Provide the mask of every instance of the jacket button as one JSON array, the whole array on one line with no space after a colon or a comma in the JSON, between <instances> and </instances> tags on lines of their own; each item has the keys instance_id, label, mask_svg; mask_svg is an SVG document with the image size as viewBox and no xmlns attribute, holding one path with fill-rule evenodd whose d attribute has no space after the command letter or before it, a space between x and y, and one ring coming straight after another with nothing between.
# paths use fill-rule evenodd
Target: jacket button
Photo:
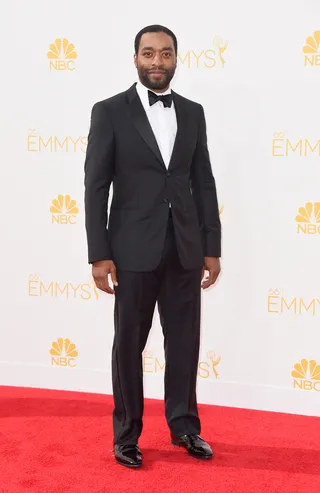
<instances>
[{"instance_id":1,"label":"jacket button","mask_svg":"<svg viewBox=\"0 0 320 493\"><path fill-rule=\"evenodd\" d=\"M167 173L168 178L170 175L171 177L171 172L169 170Z\"/></svg>"},{"instance_id":2,"label":"jacket button","mask_svg":"<svg viewBox=\"0 0 320 493\"><path fill-rule=\"evenodd\" d=\"M169 201L167 200L169 199L165 198L162 200L166 203Z\"/></svg>"}]
</instances>

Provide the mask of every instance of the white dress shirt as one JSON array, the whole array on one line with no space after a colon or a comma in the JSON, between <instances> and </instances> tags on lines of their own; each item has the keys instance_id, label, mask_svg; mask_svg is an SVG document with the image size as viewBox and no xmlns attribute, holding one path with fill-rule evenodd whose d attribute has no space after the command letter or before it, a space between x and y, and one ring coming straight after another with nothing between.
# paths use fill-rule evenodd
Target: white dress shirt
<instances>
[{"instance_id":1,"label":"white dress shirt","mask_svg":"<svg viewBox=\"0 0 320 493\"><path fill-rule=\"evenodd\" d=\"M139 80L136 85L136 89L143 105L157 142L164 162L167 168L168 168L172 153L177 131L177 123L176 114L173 101L170 108L164 107L163 103L160 100L151 106L150 107L148 95L148 88L143 85ZM170 87L168 90L162 93L154 93L158 95L166 95L171 93Z\"/></svg>"}]
</instances>

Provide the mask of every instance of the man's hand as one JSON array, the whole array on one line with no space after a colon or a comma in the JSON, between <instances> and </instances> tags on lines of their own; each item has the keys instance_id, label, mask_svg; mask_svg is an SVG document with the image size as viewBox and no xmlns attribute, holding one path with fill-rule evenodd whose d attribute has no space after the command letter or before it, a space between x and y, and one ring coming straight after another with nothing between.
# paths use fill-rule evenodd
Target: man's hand
<instances>
[{"instance_id":1,"label":"man's hand","mask_svg":"<svg viewBox=\"0 0 320 493\"><path fill-rule=\"evenodd\" d=\"M116 274L116 267L112 260L100 260L102 261L97 261L93 263L92 270L92 275L94 279L96 286L101 290L109 294L114 294L114 290L109 286L108 277L110 273L113 285L118 285Z\"/></svg>"},{"instance_id":2,"label":"man's hand","mask_svg":"<svg viewBox=\"0 0 320 493\"><path fill-rule=\"evenodd\" d=\"M220 259L216 257L204 257L204 262L205 264L202 271L201 281L203 278L205 270L209 271L209 275L201 285L202 288L205 289L214 284L219 274L221 269L220 266Z\"/></svg>"}]
</instances>

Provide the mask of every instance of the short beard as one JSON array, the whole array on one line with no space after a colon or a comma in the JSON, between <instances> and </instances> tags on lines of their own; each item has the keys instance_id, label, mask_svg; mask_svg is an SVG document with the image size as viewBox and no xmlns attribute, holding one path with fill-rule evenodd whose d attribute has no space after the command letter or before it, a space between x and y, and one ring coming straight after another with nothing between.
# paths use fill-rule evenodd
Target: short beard
<instances>
[{"instance_id":1,"label":"short beard","mask_svg":"<svg viewBox=\"0 0 320 493\"><path fill-rule=\"evenodd\" d=\"M143 70L138 68L138 74L141 81L143 85L152 90L162 90L169 86L170 83L174 76L175 72L175 67L169 70L165 70L165 78L161 81L155 81L150 80L149 76L148 71Z\"/></svg>"}]
</instances>

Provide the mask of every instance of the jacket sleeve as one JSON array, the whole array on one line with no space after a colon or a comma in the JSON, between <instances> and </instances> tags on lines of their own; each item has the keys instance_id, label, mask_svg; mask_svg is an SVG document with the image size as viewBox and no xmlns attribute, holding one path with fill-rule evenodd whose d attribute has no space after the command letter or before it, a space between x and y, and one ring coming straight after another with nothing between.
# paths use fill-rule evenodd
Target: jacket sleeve
<instances>
[{"instance_id":1,"label":"jacket sleeve","mask_svg":"<svg viewBox=\"0 0 320 493\"><path fill-rule=\"evenodd\" d=\"M199 104L200 110L200 117L198 139L191 166L191 190L196 205L201 229L203 246L204 252L204 256L217 257L221 257L221 227L215 180L213 176L207 144L206 123L203 107Z\"/></svg>"},{"instance_id":2,"label":"jacket sleeve","mask_svg":"<svg viewBox=\"0 0 320 493\"><path fill-rule=\"evenodd\" d=\"M107 223L108 221L108 202L110 185L112 181L114 162L113 158L114 154L114 137L112 123L108 117L107 108L100 102L94 105L91 112L91 118L84 169L85 176L84 181L85 225L87 237L88 251L88 260L89 264L99 260L111 260L111 250L108 237Z\"/></svg>"}]
</instances>

